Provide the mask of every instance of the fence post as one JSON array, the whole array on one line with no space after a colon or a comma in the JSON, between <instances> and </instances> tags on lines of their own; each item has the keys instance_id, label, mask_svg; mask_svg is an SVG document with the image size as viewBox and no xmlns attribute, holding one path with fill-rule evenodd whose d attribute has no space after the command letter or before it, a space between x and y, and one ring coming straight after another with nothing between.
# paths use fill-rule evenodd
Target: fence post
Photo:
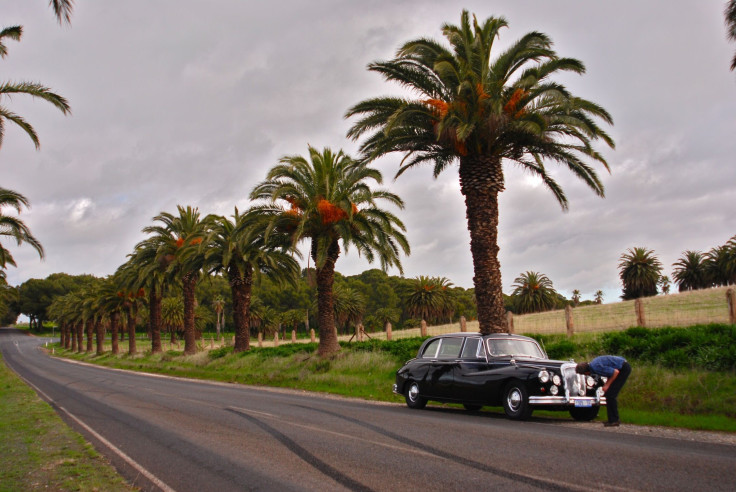
<instances>
[{"instance_id":1,"label":"fence post","mask_svg":"<svg viewBox=\"0 0 736 492\"><path fill-rule=\"evenodd\" d=\"M643 302L641 298L637 298L635 301L635 309L637 322L637 326L646 327L645 315Z\"/></svg>"},{"instance_id":2,"label":"fence post","mask_svg":"<svg viewBox=\"0 0 736 492\"><path fill-rule=\"evenodd\" d=\"M427 325L426 321L422 319L421 321L420 328L420 333L422 337L426 337L427 335Z\"/></svg>"},{"instance_id":3,"label":"fence post","mask_svg":"<svg viewBox=\"0 0 736 492\"><path fill-rule=\"evenodd\" d=\"M310 335L310 339L311 343L315 343L315 333L314 329L310 329L309 331Z\"/></svg>"},{"instance_id":4,"label":"fence post","mask_svg":"<svg viewBox=\"0 0 736 492\"><path fill-rule=\"evenodd\" d=\"M507 327L508 333L513 334L514 332L514 325L513 314L510 310L506 312L507 323Z\"/></svg>"},{"instance_id":5,"label":"fence post","mask_svg":"<svg viewBox=\"0 0 736 492\"><path fill-rule=\"evenodd\" d=\"M736 324L736 293L733 288L729 288L726 292L727 303L729 310L729 324Z\"/></svg>"},{"instance_id":6,"label":"fence post","mask_svg":"<svg viewBox=\"0 0 736 492\"><path fill-rule=\"evenodd\" d=\"M574 326L573 311L572 306L568 305L565 308L566 327L567 331L567 336L571 338L574 334Z\"/></svg>"},{"instance_id":7,"label":"fence post","mask_svg":"<svg viewBox=\"0 0 736 492\"><path fill-rule=\"evenodd\" d=\"M279 335L277 330L274 334L274 347L278 347L279 345Z\"/></svg>"},{"instance_id":8,"label":"fence post","mask_svg":"<svg viewBox=\"0 0 736 492\"><path fill-rule=\"evenodd\" d=\"M463 316L461 316L460 319L460 328L461 332L465 332L467 331L466 318Z\"/></svg>"},{"instance_id":9,"label":"fence post","mask_svg":"<svg viewBox=\"0 0 736 492\"><path fill-rule=\"evenodd\" d=\"M389 322L387 322L385 327L386 333L386 337L388 341L391 341L392 339L392 324Z\"/></svg>"},{"instance_id":10,"label":"fence post","mask_svg":"<svg viewBox=\"0 0 736 492\"><path fill-rule=\"evenodd\" d=\"M258 332L258 340L257 345L260 349L262 346L263 340L263 336L262 332Z\"/></svg>"},{"instance_id":11,"label":"fence post","mask_svg":"<svg viewBox=\"0 0 736 492\"><path fill-rule=\"evenodd\" d=\"M291 335L291 339L292 343L296 343L296 330L292 330Z\"/></svg>"}]
</instances>

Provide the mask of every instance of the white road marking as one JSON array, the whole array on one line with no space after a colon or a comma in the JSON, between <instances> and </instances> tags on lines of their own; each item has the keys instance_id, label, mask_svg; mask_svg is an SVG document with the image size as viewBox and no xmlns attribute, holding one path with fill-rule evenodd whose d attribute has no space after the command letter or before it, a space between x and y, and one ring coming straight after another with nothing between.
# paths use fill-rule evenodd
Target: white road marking
<instances>
[{"instance_id":1,"label":"white road marking","mask_svg":"<svg viewBox=\"0 0 736 492\"><path fill-rule=\"evenodd\" d=\"M56 407L63 412L97 439L155 485L165 492L176 492L175 490L157 477L101 435L70 412L63 407L57 404ZM35 390L40 395L49 402L55 401L33 384L26 380L25 382Z\"/></svg>"}]
</instances>

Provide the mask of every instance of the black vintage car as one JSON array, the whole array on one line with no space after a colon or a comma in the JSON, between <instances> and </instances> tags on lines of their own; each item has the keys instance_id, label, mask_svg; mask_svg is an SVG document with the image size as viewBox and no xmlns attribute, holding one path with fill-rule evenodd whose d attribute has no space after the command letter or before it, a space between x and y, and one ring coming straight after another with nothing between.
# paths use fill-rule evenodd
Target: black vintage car
<instances>
[{"instance_id":1,"label":"black vintage car","mask_svg":"<svg viewBox=\"0 0 736 492\"><path fill-rule=\"evenodd\" d=\"M507 416L513 419L528 419L535 408L569 411L573 419L585 421L595 419L601 406L607 404L602 389L606 378L575 374L575 363L549 360L543 348L532 338L510 334L455 333L430 338L423 343L416 358L409 361L397 372L394 393L403 395L409 408L422 409L429 400L463 404L469 411L478 411L483 405L502 406Z\"/></svg>"}]
</instances>

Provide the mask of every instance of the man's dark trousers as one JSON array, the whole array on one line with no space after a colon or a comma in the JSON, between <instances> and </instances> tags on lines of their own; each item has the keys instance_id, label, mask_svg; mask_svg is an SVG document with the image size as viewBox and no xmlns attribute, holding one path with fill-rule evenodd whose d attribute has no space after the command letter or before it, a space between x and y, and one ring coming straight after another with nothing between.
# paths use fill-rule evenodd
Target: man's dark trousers
<instances>
[{"instance_id":1,"label":"man's dark trousers","mask_svg":"<svg viewBox=\"0 0 736 492\"><path fill-rule=\"evenodd\" d=\"M619 417L617 399L618 394L624 385L631 372L631 366L625 361L620 370L618 375L605 394L608 417L608 422L619 422Z\"/></svg>"}]
</instances>

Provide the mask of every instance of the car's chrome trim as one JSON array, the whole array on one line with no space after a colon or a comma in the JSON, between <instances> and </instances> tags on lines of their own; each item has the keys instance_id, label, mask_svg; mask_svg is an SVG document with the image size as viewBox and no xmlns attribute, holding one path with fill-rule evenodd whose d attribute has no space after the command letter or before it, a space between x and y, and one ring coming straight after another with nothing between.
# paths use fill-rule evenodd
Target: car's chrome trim
<instances>
[{"instance_id":1,"label":"car's chrome trim","mask_svg":"<svg viewBox=\"0 0 736 492\"><path fill-rule=\"evenodd\" d=\"M595 406L602 406L606 405L606 397L590 397L572 396L568 398L564 396L529 396L529 403L532 405L553 405L574 406L576 401L590 401Z\"/></svg>"},{"instance_id":2,"label":"car's chrome trim","mask_svg":"<svg viewBox=\"0 0 736 492\"><path fill-rule=\"evenodd\" d=\"M393 384L393 393L399 395L401 394L398 391L398 386L397 384Z\"/></svg>"}]
</instances>

